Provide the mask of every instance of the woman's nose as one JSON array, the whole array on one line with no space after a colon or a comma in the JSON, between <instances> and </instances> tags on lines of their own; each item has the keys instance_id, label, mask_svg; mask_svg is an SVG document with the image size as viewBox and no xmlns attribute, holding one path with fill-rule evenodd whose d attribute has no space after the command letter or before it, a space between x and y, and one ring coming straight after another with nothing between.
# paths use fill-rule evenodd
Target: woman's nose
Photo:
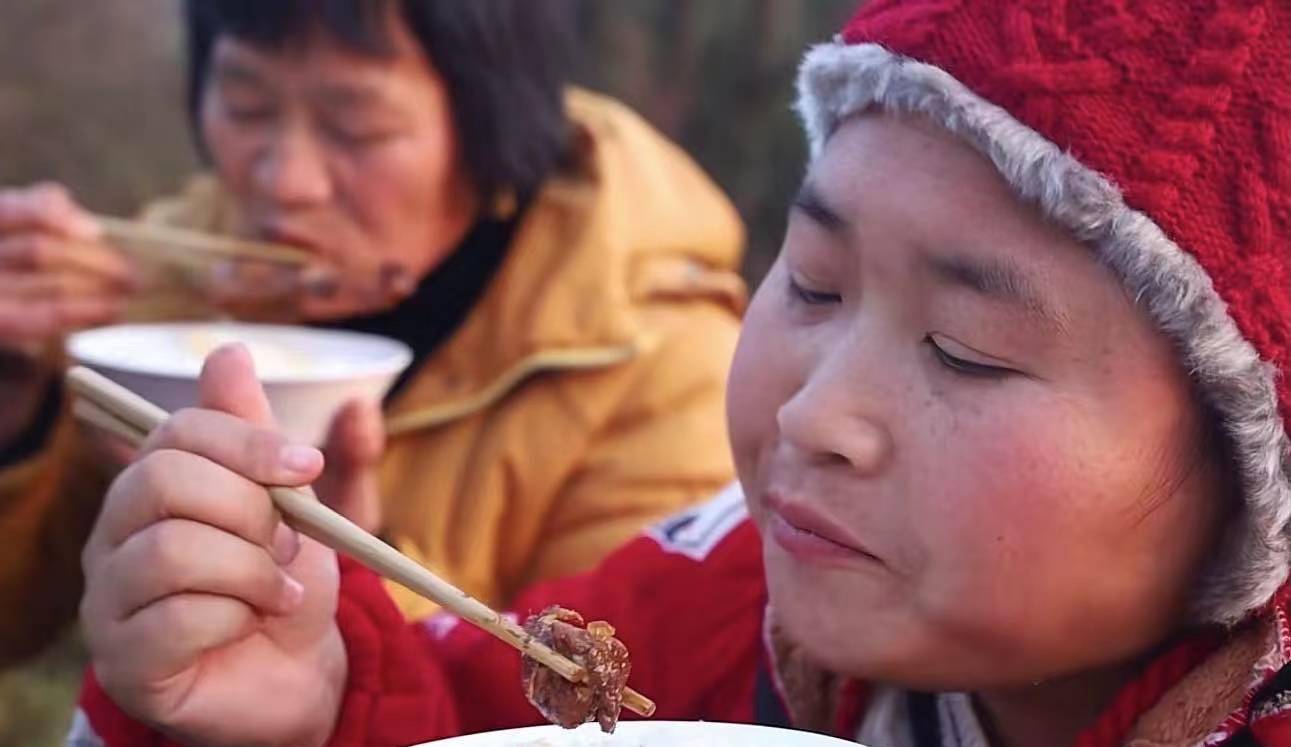
<instances>
[{"instance_id":1,"label":"woman's nose","mask_svg":"<svg viewBox=\"0 0 1291 747\"><path fill-rule=\"evenodd\" d=\"M891 435L875 408L869 407L864 400L855 396L855 380L851 379L850 386L842 390L836 389L842 382L833 383L817 378L810 381L779 409L777 419L781 436L788 444L811 460L821 463L844 463L857 473L868 477L881 472L891 457L893 446Z\"/></svg>"},{"instance_id":2,"label":"woman's nose","mask_svg":"<svg viewBox=\"0 0 1291 747\"><path fill-rule=\"evenodd\" d=\"M332 197L332 182L324 155L319 147L307 135L297 132L286 132L270 144L262 154L256 170L256 181L261 193L277 204L288 207L309 206L327 202Z\"/></svg>"}]
</instances>

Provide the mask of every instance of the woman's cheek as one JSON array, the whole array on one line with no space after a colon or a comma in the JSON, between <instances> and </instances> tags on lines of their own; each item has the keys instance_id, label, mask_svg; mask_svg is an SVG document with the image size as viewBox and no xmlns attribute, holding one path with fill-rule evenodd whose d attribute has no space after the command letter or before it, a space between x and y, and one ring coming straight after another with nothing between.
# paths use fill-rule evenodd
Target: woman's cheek
<instances>
[{"instance_id":1,"label":"woman's cheek","mask_svg":"<svg viewBox=\"0 0 1291 747\"><path fill-rule=\"evenodd\" d=\"M213 167L222 184L237 196L243 194L247 188L251 160L247 153L249 149L245 136L240 137L232 133L226 125L217 120L211 122L204 127L203 139L205 147L212 161Z\"/></svg>"},{"instance_id":2,"label":"woman's cheek","mask_svg":"<svg viewBox=\"0 0 1291 747\"><path fill-rule=\"evenodd\" d=\"M980 571L997 577L1026 571L1018 559L1057 543L1070 518L1071 502L1070 468L1048 427L1022 414L1013 415L1001 409L994 414L961 421L950 438L931 443L925 454L927 469L918 471L926 477L921 488L916 489L913 504L922 506L918 520L927 536L925 548L942 556L936 565L958 573Z\"/></svg>"},{"instance_id":3,"label":"woman's cheek","mask_svg":"<svg viewBox=\"0 0 1291 747\"><path fill-rule=\"evenodd\" d=\"M347 192L356 223L367 233L372 252L398 260L418 274L432 270L456 245L467 225L462 221L462 211L473 212L474 205L458 204L456 195L467 194L473 189L468 180L450 169L443 153L429 152L415 144L390 146L379 153L369 154L350 166L345 181L352 186Z\"/></svg>"},{"instance_id":4,"label":"woman's cheek","mask_svg":"<svg viewBox=\"0 0 1291 747\"><path fill-rule=\"evenodd\" d=\"M759 488L758 472L762 454L767 444L773 437L767 417L762 411L767 405L758 394L766 390L765 371L762 367L757 343L749 339L747 326L733 361L727 392L727 413L730 444L738 476L745 490L750 506L756 513Z\"/></svg>"},{"instance_id":5,"label":"woman's cheek","mask_svg":"<svg viewBox=\"0 0 1291 747\"><path fill-rule=\"evenodd\" d=\"M795 341L783 318L777 313L778 295L771 286L777 282L774 270L754 298L746 314L728 378L727 409L730 433L737 459L747 457L776 437L776 420L779 409L790 397L795 389Z\"/></svg>"}]
</instances>

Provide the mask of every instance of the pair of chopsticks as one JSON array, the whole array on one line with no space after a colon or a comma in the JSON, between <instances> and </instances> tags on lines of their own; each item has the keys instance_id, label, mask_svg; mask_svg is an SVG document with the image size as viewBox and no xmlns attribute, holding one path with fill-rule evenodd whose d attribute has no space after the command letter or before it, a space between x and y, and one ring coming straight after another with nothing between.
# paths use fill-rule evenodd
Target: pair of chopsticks
<instances>
[{"instance_id":1,"label":"pair of chopsticks","mask_svg":"<svg viewBox=\"0 0 1291 747\"><path fill-rule=\"evenodd\" d=\"M273 487L269 491L274 504L294 528L335 550L351 556L379 574L408 588L488 632L532 659L553 670L566 680L577 683L586 679L587 673L583 667L535 639L521 627L418 564L321 503L310 489ZM146 436L166 420L168 413L135 393L84 367L72 367L67 374L68 387L79 397L72 407L77 417L136 446L142 445ZM653 701L628 687L623 694L623 707L648 717L655 712Z\"/></svg>"},{"instance_id":2,"label":"pair of chopsticks","mask_svg":"<svg viewBox=\"0 0 1291 747\"><path fill-rule=\"evenodd\" d=\"M213 261L225 259L241 259L297 267L307 264L313 259L310 254L297 248L276 243L248 240L101 215L93 216L108 240L122 249L135 251L157 259L168 260L191 266L204 266Z\"/></svg>"}]
</instances>

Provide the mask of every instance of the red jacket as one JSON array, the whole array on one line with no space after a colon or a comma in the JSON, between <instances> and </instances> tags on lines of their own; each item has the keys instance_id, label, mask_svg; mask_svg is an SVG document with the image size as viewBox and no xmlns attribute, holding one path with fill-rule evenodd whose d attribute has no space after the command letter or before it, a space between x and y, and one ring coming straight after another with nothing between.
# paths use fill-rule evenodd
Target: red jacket
<instances>
[{"instance_id":1,"label":"red jacket","mask_svg":"<svg viewBox=\"0 0 1291 747\"><path fill-rule=\"evenodd\" d=\"M658 701L658 718L787 724L854 738L866 709L866 687L819 670L804 677L803 664L769 631L759 536L747 518L739 491L732 491L668 521L621 549L591 573L537 586L520 597L515 608L527 614L556 603L579 610L589 619L610 620L633 655L632 686ZM350 657L348 686L332 747L402 746L465 733L536 724L542 719L521 694L519 657L513 650L472 626L444 614L408 625L373 575L353 562L343 560L339 622ZM1122 691L1102 718L1081 737L1077 747L1111 747L1140 739L1149 744L1291 747L1291 637L1285 594L1271 612L1238 632L1199 635L1163 655ZM117 710L90 675L82 694L78 736L111 747L162 747L170 743ZM1230 708L1224 704L1222 679L1242 679ZM822 681L842 697L819 698ZM785 684L807 682L815 687L795 690Z\"/></svg>"}]
</instances>

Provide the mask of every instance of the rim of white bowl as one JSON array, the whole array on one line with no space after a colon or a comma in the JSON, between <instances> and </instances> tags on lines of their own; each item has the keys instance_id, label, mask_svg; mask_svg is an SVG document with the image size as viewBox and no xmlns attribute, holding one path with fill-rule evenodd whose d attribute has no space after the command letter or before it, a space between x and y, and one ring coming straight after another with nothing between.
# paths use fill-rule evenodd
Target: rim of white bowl
<instances>
[{"instance_id":1,"label":"rim of white bowl","mask_svg":"<svg viewBox=\"0 0 1291 747\"><path fill-rule=\"evenodd\" d=\"M395 376L412 363L413 350L403 342L379 335L354 331L284 325L215 321L190 322L129 323L106 326L78 332L69 336L66 345L68 355L77 362L88 366L133 374L184 380L195 380L199 372L171 361L142 359L135 360L105 352L102 346L116 336L141 333L176 336L208 329L233 336L245 335L251 339L263 335L341 340L359 344L371 352L362 357L333 359L334 363L315 371L257 372L258 379L267 384L319 383L384 376Z\"/></svg>"},{"instance_id":2,"label":"rim of white bowl","mask_svg":"<svg viewBox=\"0 0 1291 747\"><path fill-rule=\"evenodd\" d=\"M865 746L828 736L809 732L750 724L742 724L712 721L634 721L620 722L615 734L607 740L613 744L615 737L623 738L625 745L632 743L626 740L649 738L652 732L662 732L663 736L690 739L721 736L730 739L756 734L767 737L782 737L788 744L806 747L828 747L832 745L859 747ZM582 730L600 732L593 723L571 733L550 725L527 727L466 735L425 743L421 747L530 747L524 742L500 741L505 740L537 740L553 740L553 747L572 747L578 743L570 740L594 738L597 734L588 735L580 734Z\"/></svg>"}]
</instances>

